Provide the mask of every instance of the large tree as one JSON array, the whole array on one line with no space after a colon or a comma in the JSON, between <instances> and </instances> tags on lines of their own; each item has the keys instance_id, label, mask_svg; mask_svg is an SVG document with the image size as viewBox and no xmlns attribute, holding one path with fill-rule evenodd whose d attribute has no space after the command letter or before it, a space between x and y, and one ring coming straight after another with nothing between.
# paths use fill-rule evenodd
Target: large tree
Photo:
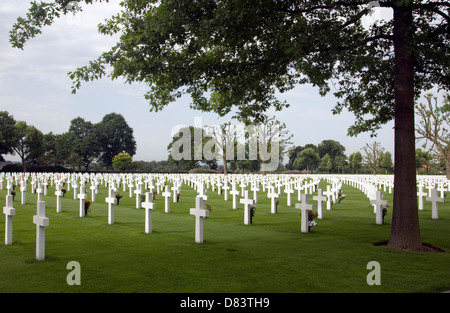
<instances>
[{"instance_id":1,"label":"large tree","mask_svg":"<svg viewBox=\"0 0 450 313\"><path fill-rule=\"evenodd\" d=\"M16 141L14 133L14 127L16 123L12 115L11 115L6 111L0 111L0 161L4 161L3 154L13 154L14 150L13 148Z\"/></svg>"},{"instance_id":2,"label":"large tree","mask_svg":"<svg viewBox=\"0 0 450 313\"><path fill-rule=\"evenodd\" d=\"M16 142L13 147L14 152L21 158L24 173L26 172L27 164L36 163L39 157L41 157L44 153L44 136L42 132L35 127L27 124L23 121L18 121L14 127L14 137Z\"/></svg>"},{"instance_id":3,"label":"large tree","mask_svg":"<svg viewBox=\"0 0 450 313\"><path fill-rule=\"evenodd\" d=\"M362 149L365 154L363 157L364 162L366 166L372 170L372 174L376 175L377 174L377 170L380 166L380 159L384 151L384 149L379 142L375 141L371 144L367 143Z\"/></svg>"},{"instance_id":4,"label":"large tree","mask_svg":"<svg viewBox=\"0 0 450 313\"><path fill-rule=\"evenodd\" d=\"M236 126L231 124L231 122L230 122L219 125L221 126L213 125L206 126L206 127L213 138L216 146L222 152L217 155L217 158L223 160L223 171L225 175L228 173L228 161L233 160L234 158L234 150L237 134L238 136L238 131Z\"/></svg>"},{"instance_id":5,"label":"large tree","mask_svg":"<svg viewBox=\"0 0 450 313\"><path fill-rule=\"evenodd\" d=\"M123 116L117 113L110 113L105 115L101 121L96 126L98 140L100 151L100 158L107 167L112 167L112 161L115 156L120 153L127 153L132 157L136 152L136 144L133 133L133 129L128 124Z\"/></svg>"},{"instance_id":6,"label":"large tree","mask_svg":"<svg viewBox=\"0 0 450 313\"><path fill-rule=\"evenodd\" d=\"M301 169L306 168L307 173L309 173L316 168L319 163L320 159L319 155L314 149L310 148L305 148L307 149L302 150L297 156L294 162L294 166L298 169Z\"/></svg>"},{"instance_id":7,"label":"large tree","mask_svg":"<svg viewBox=\"0 0 450 313\"><path fill-rule=\"evenodd\" d=\"M208 135L205 129L192 126L180 128L173 136L172 139L167 148L169 153L168 160L169 165L175 165L179 170L186 171L198 167L202 162L207 163L214 160L219 153L219 151L215 151L214 146L216 142L215 139Z\"/></svg>"},{"instance_id":8,"label":"large tree","mask_svg":"<svg viewBox=\"0 0 450 313\"><path fill-rule=\"evenodd\" d=\"M284 1L266 0L255 2L240 0L171 0L151 1L123 0L123 11L99 26L99 32L109 35L121 33L120 41L110 50L104 53L97 59L71 73L75 92L82 82L100 78L108 74L113 78L122 77L128 82L145 82L150 88L145 96L154 112L187 93L192 96L192 107L224 115L234 110L241 120L260 119L266 110L272 107L279 110L289 105L278 100L277 93L289 90L300 84L309 83L318 87L321 94L329 93L331 79L336 90L334 94L341 99L333 113L339 113L344 107L355 114L356 122L349 130L349 134L355 135L363 131L375 132L388 121L395 119L395 179L393 216L389 246L399 249L422 250L417 208L415 167L414 98L423 90L436 86L448 89L450 84L449 1L432 1L396 0L389 1L325 0L311 1L289 0ZM40 32L43 26L51 24L55 18L68 11L67 0L57 0L53 3L33 3L26 18L20 18L12 29L10 38L14 47L22 48L27 40ZM363 27L361 20L372 12L374 6L392 9L394 18L373 23L368 27Z\"/></svg>"},{"instance_id":9,"label":"large tree","mask_svg":"<svg viewBox=\"0 0 450 313\"><path fill-rule=\"evenodd\" d=\"M81 159L86 171L88 171L91 163L98 158L99 154L99 143L95 125L89 121L85 121L82 117L78 117L71 120L71 123L68 131L70 138L71 151Z\"/></svg>"}]
</instances>

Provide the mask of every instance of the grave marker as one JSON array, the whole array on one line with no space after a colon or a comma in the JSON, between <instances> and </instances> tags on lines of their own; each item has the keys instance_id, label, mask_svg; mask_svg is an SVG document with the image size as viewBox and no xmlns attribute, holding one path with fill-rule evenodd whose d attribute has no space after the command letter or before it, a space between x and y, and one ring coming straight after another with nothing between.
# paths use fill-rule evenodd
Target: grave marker
<instances>
[{"instance_id":1,"label":"grave marker","mask_svg":"<svg viewBox=\"0 0 450 313\"><path fill-rule=\"evenodd\" d=\"M25 198L26 200L25 195L26 197L27 186L26 181L22 180L20 182L21 201L21 203L22 205L26 203Z\"/></svg>"},{"instance_id":2,"label":"grave marker","mask_svg":"<svg viewBox=\"0 0 450 313\"><path fill-rule=\"evenodd\" d=\"M382 225L383 223L383 206L388 205L388 201L387 200L383 200L383 195L381 191L377 190L375 200L371 200L370 203L374 205L375 209L376 217L376 224L378 225Z\"/></svg>"},{"instance_id":3,"label":"grave marker","mask_svg":"<svg viewBox=\"0 0 450 313\"><path fill-rule=\"evenodd\" d=\"M55 194L57 198L56 201L56 212L59 213L61 212L61 196L63 196L63 193L61 189L61 184L58 182L55 187Z\"/></svg>"},{"instance_id":4,"label":"grave marker","mask_svg":"<svg viewBox=\"0 0 450 313\"><path fill-rule=\"evenodd\" d=\"M165 187L165 191L162 194L162 195L165 199L165 213L170 213L170 200L171 194L169 190L169 186L166 185Z\"/></svg>"},{"instance_id":5,"label":"grave marker","mask_svg":"<svg viewBox=\"0 0 450 313\"><path fill-rule=\"evenodd\" d=\"M318 190L318 194L317 196L313 196L313 200L316 200L318 204L317 208L318 214L318 218L321 219L323 218L323 207L322 202L327 201L327 196L326 198L323 194L323 190L319 188Z\"/></svg>"},{"instance_id":6,"label":"grave marker","mask_svg":"<svg viewBox=\"0 0 450 313\"><path fill-rule=\"evenodd\" d=\"M442 198L438 197L437 192L437 190L433 189L431 189L430 192L430 197L426 197L426 200L432 202L432 219L438 219L438 203L436 202L444 202L444 198Z\"/></svg>"},{"instance_id":7,"label":"grave marker","mask_svg":"<svg viewBox=\"0 0 450 313\"><path fill-rule=\"evenodd\" d=\"M15 210L13 207L13 196L11 195L7 195L6 198L6 204L4 208L3 206L3 212L5 215L5 245L11 245L13 236L12 231L13 224L12 223L13 217L15 214Z\"/></svg>"},{"instance_id":8,"label":"grave marker","mask_svg":"<svg viewBox=\"0 0 450 313\"><path fill-rule=\"evenodd\" d=\"M246 190L245 191L245 197L244 199L240 199L240 203L243 204L244 204L244 225L248 225L250 224L251 216L251 206L255 204L255 201L251 199L250 198L250 191Z\"/></svg>"},{"instance_id":9,"label":"grave marker","mask_svg":"<svg viewBox=\"0 0 450 313\"><path fill-rule=\"evenodd\" d=\"M45 228L49 226L49 219L45 215L45 202L39 201L37 204L37 215L33 215L33 223L36 224L36 260L40 261L45 259Z\"/></svg>"},{"instance_id":10,"label":"grave marker","mask_svg":"<svg viewBox=\"0 0 450 313\"><path fill-rule=\"evenodd\" d=\"M116 205L117 201L117 199L115 193L115 189L110 186L109 189L107 198L105 198L105 202L109 203L108 204L108 224L112 225L113 223L114 225L114 206Z\"/></svg>"},{"instance_id":11,"label":"grave marker","mask_svg":"<svg viewBox=\"0 0 450 313\"><path fill-rule=\"evenodd\" d=\"M86 216L85 209L85 205L86 195L84 191L84 185L80 186L80 194L78 194L79 204L79 215L80 217L84 217Z\"/></svg>"},{"instance_id":12,"label":"grave marker","mask_svg":"<svg viewBox=\"0 0 450 313\"><path fill-rule=\"evenodd\" d=\"M270 190L267 196L270 198L271 198L271 212L272 214L276 214L277 213L277 209L276 198L278 198L278 195L275 191L273 187L270 187Z\"/></svg>"},{"instance_id":13,"label":"grave marker","mask_svg":"<svg viewBox=\"0 0 450 313\"><path fill-rule=\"evenodd\" d=\"M308 203L308 194L302 194L301 197L302 201L299 203L295 204L295 208L301 210L301 232L304 233L309 233L309 218L308 211L314 209L314 205Z\"/></svg>"},{"instance_id":14,"label":"grave marker","mask_svg":"<svg viewBox=\"0 0 450 313\"><path fill-rule=\"evenodd\" d=\"M421 184L420 183L418 187L419 189L418 193L417 191L418 201L418 206L419 210L423 210L424 208L423 197L427 195L427 194L423 189L423 185Z\"/></svg>"},{"instance_id":15,"label":"grave marker","mask_svg":"<svg viewBox=\"0 0 450 313\"><path fill-rule=\"evenodd\" d=\"M331 189L331 186L329 185L327 185L327 191L323 193L327 198L327 210L331 210L332 206L332 197L333 193Z\"/></svg>"},{"instance_id":16,"label":"grave marker","mask_svg":"<svg viewBox=\"0 0 450 313\"><path fill-rule=\"evenodd\" d=\"M232 186L232 191L231 189L230 193L233 197L233 204L232 208L235 209L237 209L237 195L239 195L239 191L236 189L236 185L233 181Z\"/></svg>"},{"instance_id":17,"label":"grave marker","mask_svg":"<svg viewBox=\"0 0 450 313\"><path fill-rule=\"evenodd\" d=\"M152 193L146 191L145 196L145 202L142 202L142 206L145 210L145 233L152 233L152 210L156 209L156 204L151 202L152 197Z\"/></svg>"},{"instance_id":18,"label":"grave marker","mask_svg":"<svg viewBox=\"0 0 450 313\"><path fill-rule=\"evenodd\" d=\"M195 217L195 242L198 243L203 243L203 218L207 218L209 215L209 211L205 209L205 203L203 198L201 197L196 197L196 208L191 208L190 211L190 215L194 215Z\"/></svg>"}]
</instances>

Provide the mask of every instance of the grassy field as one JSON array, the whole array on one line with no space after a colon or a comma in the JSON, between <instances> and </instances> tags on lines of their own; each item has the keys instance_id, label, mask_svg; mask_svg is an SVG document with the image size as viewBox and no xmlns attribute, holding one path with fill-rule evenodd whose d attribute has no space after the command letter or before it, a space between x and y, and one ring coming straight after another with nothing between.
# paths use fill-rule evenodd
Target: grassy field
<instances>
[{"instance_id":1,"label":"grassy field","mask_svg":"<svg viewBox=\"0 0 450 313\"><path fill-rule=\"evenodd\" d=\"M53 187L49 187L48 196L43 196L50 225L46 230L46 261L35 261L35 247L36 227L32 222L36 209L36 194L26 193L27 204L21 205L19 192L14 201L15 215L13 219L13 245L4 245L4 214L0 221L0 292L67 292L74 293L122 292L177 293L181 292L224 293L266 292L270 293L375 292L438 292L450 289L450 202L439 203L439 220L431 220L431 204L426 202L424 211L419 212L422 240L443 250L438 253L418 253L399 251L373 245L389 239L392 211L388 212L384 225L376 225L372 207L363 193L347 185L342 186L347 198L339 204L334 204L331 211L324 210L324 218L308 234L300 233L300 210L286 206L286 195L282 193L277 214L270 214L270 201L263 192L259 192L257 209L252 225L243 225L243 204L233 211L231 197L227 202L215 192L209 191L210 217L204 220L204 244L194 244L194 217L188 213L195 205L194 197L196 193L190 187L183 185L179 204L171 202L171 213L164 213L164 198L158 197L153 215L153 234L144 233L144 210L135 209L135 198L128 198L128 191L120 192L123 196L115 210L115 225L107 225L106 187L101 187L88 217L82 218L78 216L79 201L73 199L72 189L62 199L62 213L56 213L56 200ZM77 261L81 266L81 286L69 286L65 280L71 269L66 268L69 261ZM381 267L381 285L369 286L365 280L370 271L366 267L369 261L378 261ZM5 205L6 189L0 191L1 208ZM392 205L392 196L386 193L385 197ZM320 187L325 188L326 184L323 180Z\"/></svg>"}]
</instances>

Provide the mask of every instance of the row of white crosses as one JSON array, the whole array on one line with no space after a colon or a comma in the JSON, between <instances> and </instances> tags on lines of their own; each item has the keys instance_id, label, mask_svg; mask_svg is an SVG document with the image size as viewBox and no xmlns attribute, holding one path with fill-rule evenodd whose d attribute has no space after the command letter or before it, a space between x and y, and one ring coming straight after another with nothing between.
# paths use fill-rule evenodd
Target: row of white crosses
<instances>
[{"instance_id":1,"label":"row of white crosses","mask_svg":"<svg viewBox=\"0 0 450 313\"><path fill-rule=\"evenodd\" d=\"M280 180L276 181L272 180L258 182L254 180L241 181L239 185L244 193L245 198L240 201L244 206L244 224L249 224L250 216L250 207L256 203L256 193L259 183L263 186L263 190L267 187L269 197L273 200L278 197L275 187L279 191L283 184ZM300 188L305 189L305 194L301 194L302 203L296 204L296 208L302 209L302 232L307 232L307 211L314 207L308 203L307 192L313 193L312 185L317 185L318 179L301 187L301 181L292 182L285 178L284 181L285 191L288 195L288 205L290 205L290 197L293 184L300 194ZM312 198L318 202L318 219L323 218L323 209L322 202L327 201L327 210L331 209L331 203L336 201L337 191L342 185L339 179L331 178L333 186L327 186L327 191L318 190L318 195ZM208 213L199 210L204 210L204 202L207 198L202 182L197 184L198 196L203 202L196 200L196 208L191 213L196 216L196 242L203 242L203 234L201 218L207 217ZM38 228L37 236L41 238L45 236L43 232L48 225L48 221L45 217L45 205L41 200L40 195L46 191L46 185L41 183L35 179L33 184L37 185L36 191L38 195L38 215L33 219ZM375 211L377 224L381 224L382 216L382 206L388 203L382 199L382 194L378 189L374 189L370 183L360 181L359 185L370 197ZM12 243L12 217L16 211L7 199L7 204L4 208L4 213L7 218L5 237L5 242ZM108 206L108 224L114 224L114 207L116 203L114 183L109 189L109 195L106 199ZM146 232L151 232L151 211L155 208L155 204L151 203L150 193L146 193L146 199L142 207L146 209L145 226ZM437 202L443 202L443 198L437 197L437 191L429 188L430 196L426 199L433 202L433 218L437 219ZM77 196L80 201L80 217L84 216L84 202L86 198L84 191L85 178L80 180L80 192ZM239 194L236 187L238 181L232 180L233 207L236 208L236 199ZM170 202L166 201L171 196L166 185L163 195L166 199L165 204L165 212L170 212ZM62 180L56 178L56 189L55 194L60 201ZM250 193L245 189L247 183L251 184L251 188L254 193L254 199L250 199ZM179 191L181 178L174 182L173 192ZM42 259L44 242L37 251L37 257ZM8 195L12 187L12 180L7 178ZM157 180L157 186L164 186L166 178ZM92 179L92 196L94 200L94 188L97 184L96 180ZM71 182L74 189L78 188L76 180L72 178ZM225 192L229 181L224 178L223 184ZM271 212L276 214L276 209L272 203ZM147 178L146 182L152 186L152 180ZM222 186L221 181L216 181L218 187ZM60 205L57 204L57 212L60 212ZM21 180L21 187L26 186ZM442 186L450 186L441 182ZM37 246L42 240L37 240ZM182 179L186 182L186 176ZM214 182L210 183L214 186Z\"/></svg>"},{"instance_id":2,"label":"row of white crosses","mask_svg":"<svg viewBox=\"0 0 450 313\"><path fill-rule=\"evenodd\" d=\"M33 222L36 226L36 260L40 261L45 259L45 228L49 226L49 219L45 215L45 202L41 201L37 201L37 214L33 216ZM15 208L13 208L13 195L6 195L6 206L2 208L5 215L5 245L11 245L13 241L13 217L15 214Z\"/></svg>"}]
</instances>

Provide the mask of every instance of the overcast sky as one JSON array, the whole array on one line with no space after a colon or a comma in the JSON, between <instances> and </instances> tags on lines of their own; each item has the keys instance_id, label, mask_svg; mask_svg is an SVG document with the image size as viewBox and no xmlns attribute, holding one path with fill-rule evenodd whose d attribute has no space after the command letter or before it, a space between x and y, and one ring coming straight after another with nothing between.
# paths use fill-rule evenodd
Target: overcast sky
<instances>
[{"instance_id":1,"label":"overcast sky","mask_svg":"<svg viewBox=\"0 0 450 313\"><path fill-rule=\"evenodd\" d=\"M83 84L75 96L71 94L71 82L66 73L87 64L116 43L117 38L105 36L97 33L97 25L120 10L119 0L111 0L109 4L81 5L84 11L75 16L64 16L53 25L43 29L43 33L27 43L24 50L14 49L9 42L9 31L19 15L25 17L30 1L16 0L2 0L0 6L0 110L9 112L17 121L22 120L46 133L51 132L59 134L67 131L71 120L79 116L94 123L98 122L107 114L113 112L122 114L133 130L137 145L137 152L133 159L147 161L168 159L167 145L170 141L173 129L180 125L194 125L194 117L202 117L203 125L216 125L230 121L238 126L238 122L227 117L221 118L214 114L189 109L189 97L185 97L167 107L161 113L149 112L149 107L143 96L146 91L145 86L137 84L129 85L118 80L112 81L106 78L102 80ZM371 138L368 133L354 137L347 137L347 129L354 123L354 117L351 113L345 112L335 116L331 112L337 101L332 95L321 97L317 89L309 86L300 86L279 97L290 102L291 107L280 112L270 112L286 125L293 138L294 145L319 144L322 140L333 139L345 146L347 155L360 150L368 142L379 141L387 151L393 152L393 122L389 123L380 130L377 138ZM14 160L18 158L7 155L6 160Z\"/></svg>"}]
</instances>

